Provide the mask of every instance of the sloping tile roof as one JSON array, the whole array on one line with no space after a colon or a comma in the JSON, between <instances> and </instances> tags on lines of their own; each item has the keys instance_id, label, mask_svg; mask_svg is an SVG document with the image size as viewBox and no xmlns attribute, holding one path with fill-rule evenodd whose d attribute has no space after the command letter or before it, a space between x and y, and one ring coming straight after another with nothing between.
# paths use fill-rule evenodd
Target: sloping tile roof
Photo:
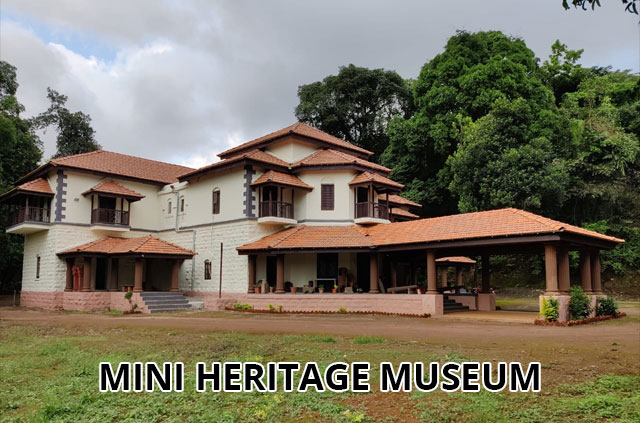
<instances>
[{"instance_id":1,"label":"sloping tile roof","mask_svg":"<svg viewBox=\"0 0 640 423\"><path fill-rule=\"evenodd\" d=\"M145 236L137 238L128 238L106 237L60 252L58 255L80 254L84 253L89 254L124 255L130 254L135 255L162 255L191 257L197 253L192 251L159 239L152 236Z\"/></svg>"},{"instance_id":2,"label":"sloping tile roof","mask_svg":"<svg viewBox=\"0 0 640 423\"><path fill-rule=\"evenodd\" d=\"M357 165L379 171L383 172L387 174L391 172L389 168L382 166L343 152L331 149L320 149L295 163L291 164L292 169L314 166L347 165Z\"/></svg>"},{"instance_id":3,"label":"sloping tile roof","mask_svg":"<svg viewBox=\"0 0 640 423\"><path fill-rule=\"evenodd\" d=\"M9 198L21 192L28 193L51 196L55 195L46 179L38 178L24 183L0 195L0 200Z\"/></svg>"},{"instance_id":4,"label":"sloping tile roof","mask_svg":"<svg viewBox=\"0 0 640 423\"><path fill-rule=\"evenodd\" d=\"M508 208L498 210L470 213L363 227L354 225L330 227L322 226L300 226L282 231L238 248L239 251L279 249L320 249L329 246L337 248L356 247L366 248L395 245L501 237L558 233L571 233L616 243L624 242L624 240L594 232L517 209Z\"/></svg>"},{"instance_id":5,"label":"sloping tile roof","mask_svg":"<svg viewBox=\"0 0 640 423\"><path fill-rule=\"evenodd\" d=\"M400 216L410 218L419 218L419 216L401 208L393 207L391 209L391 214L396 216Z\"/></svg>"},{"instance_id":6,"label":"sloping tile roof","mask_svg":"<svg viewBox=\"0 0 640 423\"><path fill-rule=\"evenodd\" d=\"M274 156L266 152L256 149L250 151L233 156L212 164L193 170L182 175L180 175L180 180L183 180L198 174L204 173L213 169L224 167L243 160L249 160L257 162L279 166L285 168L289 168L291 164Z\"/></svg>"},{"instance_id":7,"label":"sloping tile roof","mask_svg":"<svg viewBox=\"0 0 640 423\"><path fill-rule=\"evenodd\" d=\"M250 186L258 186L263 184L272 183L288 186L309 190L313 190L313 187L300 180L297 176L275 171L269 170L261 175L256 181L252 182Z\"/></svg>"},{"instance_id":8,"label":"sloping tile roof","mask_svg":"<svg viewBox=\"0 0 640 423\"><path fill-rule=\"evenodd\" d=\"M292 125L240 145L218 154L219 157L224 158L249 148L255 148L277 138L292 134L295 134L318 140L328 144L333 145L359 153L368 156L374 153L357 146L349 142L331 135L327 133L300 122L297 122Z\"/></svg>"},{"instance_id":9,"label":"sloping tile roof","mask_svg":"<svg viewBox=\"0 0 640 423\"><path fill-rule=\"evenodd\" d=\"M383 176L376 173L364 172L356 176L348 185L354 185L367 183L371 182L376 184L383 185L400 190L405 187L403 185Z\"/></svg>"},{"instance_id":10,"label":"sloping tile roof","mask_svg":"<svg viewBox=\"0 0 640 423\"><path fill-rule=\"evenodd\" d=\"M109 181L103 181L96 185L90 189L82 193L84 195L94 192L99 193L109 194L126 197L133 198L141 199L145 197L145 196L135 191L121 185L117 183Z\"/></svg>"},{"instance_id":11,"label":"sloping tile roof","mask_svg":"<svg viewBox=\"0 0 640 423\"><path fill-rule=\"evenodd\" d=\"M442 263L461 264L474 264L477 262L476 261L467 257L457 256L453 257L445 257L437 259L436 258L436 263Z\"/></svg>"},{"instance_id":12,"label":"sloping tile roof","mask_svg":"<svg viewBox=\"0 0 640 423\"><path fill-rule=\"evenodd\" d=\"M59 158L53 159L44 165L26 175L21 181L28 179L34 174L49 167L56 167L61 166L98 172L111 175L120 176L166 184L176 182L178 176L194 169L191 168L117 153L102 150Z\"/></svg>"},{"instance_id":13,"label":"sloping tile roof","mask_svg":"<svg viewBox=\"0 0 640 423\"><path fill-rule=\"evenodd\" d=\"M381 196L383 201L387 201L387 196L390 203L398 205L406 205L411 207L420 208L422 207L421 204L414 202L399 195L393 194L382 194Z\"/></svg>"}]
</instances>

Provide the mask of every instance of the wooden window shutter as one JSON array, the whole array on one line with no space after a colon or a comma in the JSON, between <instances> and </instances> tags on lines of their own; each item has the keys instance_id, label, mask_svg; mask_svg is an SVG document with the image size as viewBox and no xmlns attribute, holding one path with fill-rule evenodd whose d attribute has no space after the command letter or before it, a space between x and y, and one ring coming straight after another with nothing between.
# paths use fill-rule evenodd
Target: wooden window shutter
<instances>
[{"instance_id":1,"label":"wooden window shutter","mask_svg":"<svg viewBox=\"0 0 640 423\"><path fill-rule=\"evenodd\" d=\"M334 184L321 184L321 210L334 210Z\"/></svg>"},{"instance_id":2,"label":"wooden window shutter","mask_svg":"<svg viewBox=\"0 0 640 423\"><path fill-rule=\"evenodd\" d=\"M213 191L212 198L212 210L213 214L219 214L220 212L220 190L215 190L217 191Z\"/></svg>"},{"instance_id":3,"label":"wooden window shutter","mask_svg":"<svg viewBox=\"0 0 640 423\"><path fill-rule=\"evenodd\" d=\"M209 260L205 260L204 265L204 279L206 280L210 280L211 278L211 261Z\"/></svg>"}]
</instances>

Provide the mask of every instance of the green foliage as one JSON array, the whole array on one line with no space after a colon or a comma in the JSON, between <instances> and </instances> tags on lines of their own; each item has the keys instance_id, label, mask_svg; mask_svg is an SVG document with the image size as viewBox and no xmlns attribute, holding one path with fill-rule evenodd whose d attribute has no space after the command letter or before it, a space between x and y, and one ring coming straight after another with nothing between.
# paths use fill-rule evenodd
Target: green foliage
<instances>
[{"instance_id":1,"label":"green foliage","mask_svg":"<svg viewBox=\"0 0 640 423\"><path fill-rule=\"evenodd\" d=\"M373 336L361 336L353 339L353 343L362 345L363 344L381 344L385 342L385 339L381 337Z\"/></svg>"},{"instance_id":2,"label":"green foliage","mask_svg":"<svg viewBox=\"0 0 640 423\"><path fill-rule=\"evenodd\" d=\"M600 0L562 0L562 5L566 10L570 9L570 4L577 8L579 7L586 11L590 5L592 10L594 10L596 6L601 7ZM639 13L638 11L637 0L621 0L626 12L632 13L637 15Z\"/></svg>"},{"instance_id":3,"label":"green foliage","mask_svg":"<svg viewBox=\"0 0 640 423\"><path fill-rule=\"evenodd\" d=\"M554 322L558 320L559 316L559 305L558 301L554 298L550 298L542 297L542 306L541 315L548 321Z\"/></svg>"},{"instance_id":4,"label":"green foliage","mask_svg":"<svg viewBox=\"0 0 640 423\"><path fill-rule=\"evenodd\" d=\"M318 82L300 86L298 90L299 103L295 110L296 117L301 121L309 124L333 135L347 140L374 153L373 159L377 160L388 144L387 127L392 116L409 114L412 106L409 85L395 72L382 69L369 69L352 65L340 68L338 75L331 75Z\"/></svg>"},{"instance_id":5,"label":"green foliage","mask_svg":"<svg viewBox=\"0 0 640 423\"><path fill-rule=\"evenodd\" d=\"M276 309L272 304L268 304L268 309L271 311L275 311Z\"/></svg>"},{"instance_id":6,"label":"green foliage","mask_svg":"<svg viewBox=\"0 0 640 423\"><path fill-rule=\"evenodd\" d=\"M340 312L338 313L346 313L347 309L344 307L340 307L338 311Z\"/></svg>"},{"instance_id":7,"label":"green foliage","mask_svg":"<svg viewBox=\"0 0 640 423\"><path fill-rule=\"evenodd\" d=\"M618 314L618 305L612 297L597 298L596 314L597 316L614 315Z\"/></svg>"},{"instance_id":8,"label":"green foliage","mask_svg":"<svg viewBox=\"0 0 640 423\"><path fill-rule=\"evenodd\" d=\"M133 293L132 291L128 291L124 294L124 298L128 300L130 300L132 297Z\"/></svg>"},{"instance_id":9,"label":"green foliage","mask_svg":"<svg viewBox=\"0 0 640 423\"><path fill-rule=\"evenodd\" d=\"M573 286L570 290L569 311L573 319L583 319L589 317L592 310L590 297L583 291L582 287L578 286Z\"/></svg>"},{"instance_id":10,"label":"green foliage","mask_svg":"<svg viewBox=\"0 0 640 423\"><path fill-rule=\"evenodd\" d=\"M234 308L238 310L253 310L253 306L252 306L248 304L236 303L235 305L234 303Z\"/></svg>"}]
</instances>

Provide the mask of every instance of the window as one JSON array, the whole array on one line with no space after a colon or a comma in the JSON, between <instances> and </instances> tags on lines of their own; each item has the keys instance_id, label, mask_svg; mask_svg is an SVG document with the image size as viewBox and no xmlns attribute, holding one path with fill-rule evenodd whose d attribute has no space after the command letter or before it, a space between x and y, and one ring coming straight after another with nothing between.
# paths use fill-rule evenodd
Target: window
<instances>
[{"instance_id":1,"label":"window","mask_svg":"<svg viewBox=\"0 0 640 423\"><path fill-rule=\"evenodd\" d=\"M205 260L204 265L204 279L206 280L210 280L211 278L211 261L209 260Z\"/></svg>"},{"instance_id":2,"label":"window","mask_svg":"<svg viewBox=\"0 0 640 423\"><path fill-rule=\"evenodd\" d=\"M172 213L172 202L170 199L168 202L167 213L170 214Z\"/></svg>"},{"instance_id":3,"label":"window","mask_svg":"<svg viewBox=\"0 0 640 423\"><path fill-rule=\"evenodd\" d=\"M36 262L36 279L39 279L40 277L41 258L38 254Z\"/></svg>"},{"instance_id":4,"label":"window","mask_svg":"<svg viewBox=\"0 0 640 423\"><path fill-rule=\"evenodd\" d=\"M334 210L334 184L321 184L321 210Z\"/></svg>"},{"instance_id":5,"label":"window","mask_svg":"<svg viewBox=\"0 0 640 423\"><path fill-rule=\"evenodd\" d=\"M180 200L180 212L184 212L185 203L184 201L184 197L181 197Z\"/></svg>"},{"instance_id":6,"label":"window","mask_svg":"<svg viewBox=\"0 0 640 423\"><path fill-rule=\"evenodd\" d=\"M212 213L215 214L219 214L220 212L220 191L218 190L214 190L212 194Z\"/></svg>"}]
</instances>

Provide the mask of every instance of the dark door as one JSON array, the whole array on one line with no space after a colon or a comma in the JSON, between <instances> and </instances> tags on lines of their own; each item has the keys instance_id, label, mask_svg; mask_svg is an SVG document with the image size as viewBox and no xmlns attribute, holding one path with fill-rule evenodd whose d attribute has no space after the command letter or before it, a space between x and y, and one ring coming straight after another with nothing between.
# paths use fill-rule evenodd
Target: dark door
<instances>
[{"instance_id":1,"label":"dark door","mask_svg":"<svg viewBox=\"0 0 640 423\"><path fill-rule=\"evenodd\" d=\"M96 261L95 285L95 290L106 290L107 268L107 260L104 258L97 258Z\"/></svg>"},{"instance_id":2,"label":"dark door","mask_svg":"<svg viewBox=\"0 0 640 423\"><path fill-rule=\"evenodd\" d=\"M370 287L370 258L368 253L357 253L357 287L361 289L365 292L368 292Z\"/></svg>"},{"instance_id":3,"label":"dark door","mask_svg":"<svg viewBox=\"0 0 640 423\"><path fill-rule=\"evenodd\" d=\"M116 206L116 198L112 197L107 197L99 196L99 208L106 209L110 209L115 210Z\"/></svg>"},{"instance_id":4,"label":"dark door","mask_svg":"<svg viewBox=\"0 0 640 423\"><path fill-rule=\"evenodd\" d=\"M335 281L319 281L318 286L324 286L325 290L329 290L333 289L333 284L337 283L338 271L338 253L326 253L324 254L317 254L317 278L320 279L327 278L331 279L335 279Z\"/></svg>"},{"instance_id":5,"label":"dark door","mask_svg":"<svg viewBox=\"0 0 640 423\"><path fill-rule=\"evenodd\" d=\"M369 188L367 187L358 187L357 192L357 201L358 203L367 202L369 201Z\"/></svg>"},{"instance_id":6,"label":"dark door","mask_svg":"<svg viewBox=\"0 0 640 423\"><path fill-rule=\"evenodd\" d=\"M277 260L275 256L266 256L266 273L267 281L270 286L275 286L277 277Z\"/></svg>"}]
</instances>

